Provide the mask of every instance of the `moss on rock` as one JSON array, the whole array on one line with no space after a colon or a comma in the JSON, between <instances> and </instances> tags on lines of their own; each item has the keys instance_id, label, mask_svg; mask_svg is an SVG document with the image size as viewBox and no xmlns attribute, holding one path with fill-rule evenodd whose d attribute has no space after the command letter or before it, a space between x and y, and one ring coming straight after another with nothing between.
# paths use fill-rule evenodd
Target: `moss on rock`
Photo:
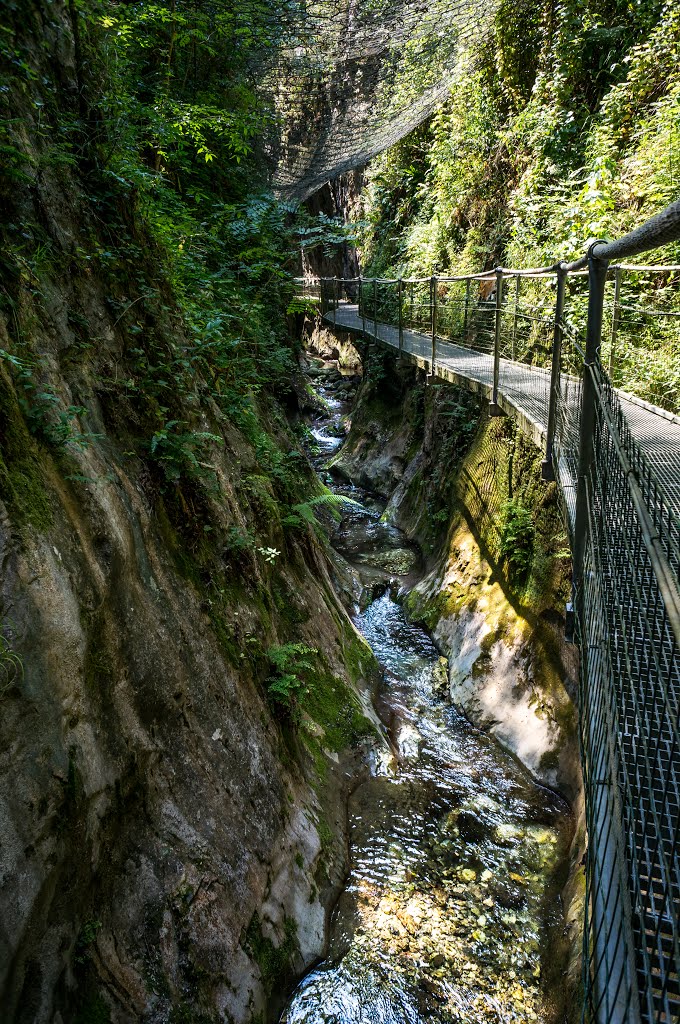
<instances>
[{"instance_id":1,"label":"moss on rock","mask_svg":"<svg viewBox=\"0 0 680 1024\"><path fill-rule=\"evenodd\" d=\"M0 494L17 526L30 525L41 531L46 531L52 523L53 515L43 473L41 467L40 454L37 443L31 436L23 419L15 392L4 370L0 366Z\"/></svg>"}]
</instances>

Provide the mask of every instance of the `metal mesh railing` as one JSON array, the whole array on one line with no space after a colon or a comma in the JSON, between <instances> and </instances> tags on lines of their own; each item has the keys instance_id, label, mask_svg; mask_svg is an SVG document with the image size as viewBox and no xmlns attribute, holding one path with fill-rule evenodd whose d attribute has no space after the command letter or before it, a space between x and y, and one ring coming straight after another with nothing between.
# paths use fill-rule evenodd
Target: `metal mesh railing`
<instances>
[{"instance_id":1,"label":"metal mesh railing","mask_svg":"<svg viewBox=\"0 0 680 1024\"><path fill-rule=\"evenodd\" d=\"M649 542L655 532L676 581L680 564L680 526L629 430L617 396L596 363L588 368L596 395L592 462L586 475L587 531L581 587L580 645L582 660L582 736L587 787L591 899L590 957L594 984L588 987L589 1008L596 1019L627 1019L628 1008L637 1006L643 1020L672 1022L680 1015L680 953L679 948L680 876L678 823L680 819L680 750L678 746L679 653ZM640 513L641 501L652 526L652 534Z\"/></svg>"},{"instance_id":2,"label":"metal mesh railing","mask_svg":"<svg viewBox=\"0 0 680 1024\"><path fill-rule=\"evenodd\" d=\"M512 411L545 446L544 477L558 481L573 552L573 611L580 652L580 725L588 836L587 873L588 896L584 946L585 1018L608 1024L669 1024L680 1020L680 472L680 418L672 416L679 400L673 381L680 365L680 290L679 268L608 266L608 260L630 257L680 236L680 202L619 242L595 244L579 262L526 271L498 270L487 274L418 280L321 282L322 308L327 319L411 354L432 374L467 381L490 399L492 412ZM652 274L660 292L647 290L643 303L630 282Z\"/></svg>"}]
</instances>

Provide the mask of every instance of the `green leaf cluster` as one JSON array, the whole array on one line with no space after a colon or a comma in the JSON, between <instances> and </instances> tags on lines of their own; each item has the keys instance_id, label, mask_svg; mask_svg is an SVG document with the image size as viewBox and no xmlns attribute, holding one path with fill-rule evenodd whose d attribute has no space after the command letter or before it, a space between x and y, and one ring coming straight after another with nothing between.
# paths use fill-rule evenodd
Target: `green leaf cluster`
<instances>
[{"instance_id":1,"label":"green leaf cluster","mask_svg":"<svg viewBox=\"0 0 680 1024\"><path fill-rule=\"evenodd\" d=\"M270 664L270 674L266 682L268 695L271 701L289 713L297 713L308 688L307 676L314 671L314 665L309 657L319 654L317 650L297 641L275 646L268 648L267 654Z\"/></svg>"},{"instance_id":2,"label":"green leaf cluster","mask_svg":"<svg viewBox=\"0 0 680 1024\"><path fill-rule=\"evenodd\" d=\"M187 425L183 421L170 420L159 430L154 433L149 446L150 455L161 467L167 480L171 482L178 482L183 473L193 479L209 478L214 481L216 475L215 467L204 461L209 444L223 444L223 438L210 432L184 429Z\"/></svg>"},{"instance_id":3,"label":"green leaf cluster","mask_svg":"<svg viewBox=\"0 0 680 1024\"><path fill-rule=\"evenodd\" d=\"M358 502L346 496L328 491L303 502L293 505L291 511L281 520L284 526L299 528L309 525L317 527L319 523L315 510L320 507L329 508L334 516L339 518L339 508L348 505L360 506Z\"/></svg>"},{"instance_id":4,"label":"green leaf cluster","mask_svg":"<svg viewBox=\"0 0 680 1024\"><path fill-rule=\"evenodd\" d=\"M525 577L528 573L532 563L535 534L535 526L531 512L516 499L510 499L501 507L502 521L500 543L500 552L505 561L511 576L516 578Z\"/></svg>"},{"instance_id":5,"label":"green leaf cluster","mask_svg":"<svg viewBox=\"0 0 680 1024\"><path fill-rule=\"evenodd\" d=\"M370 226L362 232L361 250L364 275L386 277L474 272L500 265L516 267L540 266L583 255L589 238L621 236L680 197L680 10L669 0L596 0L586 8L575 0L499 0L489 27L470 47L459 63L449 100L424 125L372 162L368 169L361 217ZM642 316L628 312L619 319L619 347L613 366L613 383L673 411L680 411L680 294L676 275L625 276L623 302L642 310ZM675 242L643 256L635 263L679 264L680 243ZM585 312L578 293L569 292L567 309L577 326ZM604 359L607 366L612 294L608 291Z\"/></svg>"}]
</instances>

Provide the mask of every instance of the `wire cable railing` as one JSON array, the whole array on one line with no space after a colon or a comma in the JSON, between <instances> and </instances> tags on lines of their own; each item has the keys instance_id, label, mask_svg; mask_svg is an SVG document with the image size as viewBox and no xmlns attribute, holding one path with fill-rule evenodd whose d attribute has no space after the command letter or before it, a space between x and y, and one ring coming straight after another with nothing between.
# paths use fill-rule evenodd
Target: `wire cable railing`
<instances>
[{"instance_id":1,"label":"wire cable railing","mask_svg":"<svg viewBox=\"0 0 680 1024\"><path fill-rule=\"evenodd\" d=\"M491 415L512 414L544 449L543 478L558 481L573 555L573 591L566 621L580 647L580 732L588 833L586 919L584 933L584 1018L607 1024L669 1024L680 1020L680 465L680 347L680 267L637 265L620 262L680 237L680 202L614 243L595 242L581 259L548 267L418 279L321 279L318 283L319 312L326 322L394 347L440 379L466 383L489 399ZM641 303L636 282L651 274L655 283Z\"/></svg>"}]
</instances>

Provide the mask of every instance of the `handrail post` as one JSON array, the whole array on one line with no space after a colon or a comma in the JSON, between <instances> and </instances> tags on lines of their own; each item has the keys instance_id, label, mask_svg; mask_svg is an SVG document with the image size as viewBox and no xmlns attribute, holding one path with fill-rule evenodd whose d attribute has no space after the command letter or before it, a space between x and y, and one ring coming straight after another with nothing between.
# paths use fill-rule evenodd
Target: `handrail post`
<instances>
[{"instance_id":1,"label":"handrail post","mask_svg":"<svg viewBox=\"0 0 680 1024\"><path fill-rule=\"evenodd\" d=\"M560 396L560 388L561 354L563 331L563 316L565 289L567 273L564 264L560 262L556 274L556 292L552 354L548 417L546 435L546 450L545 459L541 466L541 476L544 481L553 481L555 477L553 462L553 451L557 410L557 406Z\"/></svg>"},{"instance_id":2,"label":"handrail post","mask_svg":"<svg viewBox=\"0 0 680 1024\"><path fill-rule=\"evenodd\" d=\"M496 283L496 288L494 334L493 379L492 401L490 407L491 416L503 415L498 403L498 399L500 368L500 352L503 285L503 269L499 267L495 269Z\"/></svg>"},{"instance_id":3,"label":"handrail post","mask_svg":"<svg viewBox=\"0 0 680 1024\"><path fill-rule=\"evenodd\" d=\"M337 276L334 276L334 300L333 323L335 327L337 320L338 294L338 280Z\"/></svg>"},{"instance_id":4,"label":"handrail post","mask_svg":"<svg viewBox=\"0 0 680 1024\"><path fill-rule=\"evenodd\" d=\"M470 278L467 278L466 283L466 289L464 313L463 336L464 341L468 341L468 324L470 300L471 282Z\"/></svg>"},{"instance_id":5,"label":"handrail post","mask_svg":"<svg viewBox=\"0 0 680 1024\"><path fill-rule=\"evenodd\" d=\"M582 385L579 451L576 491L573 555L573 585L576 598L575 607L578 615L580 608L579 596L581 589L588 523L588 480L594 457L593 437L595 425L595 386L588 368L598 360L601 341L604 299L608 261L595 258L592 245L588 253L589 279L588 312Z\"/></svg>"},{"instance_id":6,"label":"handrail post","mask_svg":"<svg viewBox=\"0 0 680 1024\"><path fill-rule=\"evenodd\" d=\"M403 350L403 321L402 302L403 282L401 276L398 280L398 317L399 339L399 348L400 354Z\"/></svg>"},{"instance_id":7,"label":"handrail post","mask_svg":"<svg viewBox=\"0 0 680 1024\"><path fill-rule=\"evenodd\" d=\"M615 278L611 332L610 343L609 366L608 371L610 379L612 379L614 364L615 345L620 311L620 299L622 270L620 267L616 267L614 272Z\"/></svg>"},{"instance_id":8,"label":"handrail post","mask_svg":"<svg viewBox=\"0 0 680 1024\"><path fill-rule=\"evenodd\" d=\"M363 279L361 275L359 277L359 306L362 322L362 333L365 340L366 337L366 327L365 302L363 292Z\"/></svg>"},{"instance_id":9,"label":"handrail post","mask_svg":"<svg viewBox=\"0 0 680 1024\"><path fill-rule=\"evenodd\" d=\"M373 282L373 301L374 323L374 336L377 342L378 336L378 321L377 298L377 281L374 277Z\"/></svg>"},{"instance_id":10,"label":"handrail post","mask_svg":"<svg viewBox=\"0 0 680 1024\"><path fill-rule=\"evenodd\" d=\"M515 279L515 293L514 310L512 336L512 340L511 357L514 362L516 353L516 339L518 316L520 285L521 278L518 274Z\"/></svg>"},{"instance_id":11,"label":"handrail post","mask_svg":"<svg viewBox=\"0 0 680 1024\"><path fill-rule=\"evenodd\" d=\"M431 351L430 374L433 379L435 374L436 352L437 309L437 280L436 276L432 276L430 280L430 297L431 341Z\"/></svg>"}]
</instances>

